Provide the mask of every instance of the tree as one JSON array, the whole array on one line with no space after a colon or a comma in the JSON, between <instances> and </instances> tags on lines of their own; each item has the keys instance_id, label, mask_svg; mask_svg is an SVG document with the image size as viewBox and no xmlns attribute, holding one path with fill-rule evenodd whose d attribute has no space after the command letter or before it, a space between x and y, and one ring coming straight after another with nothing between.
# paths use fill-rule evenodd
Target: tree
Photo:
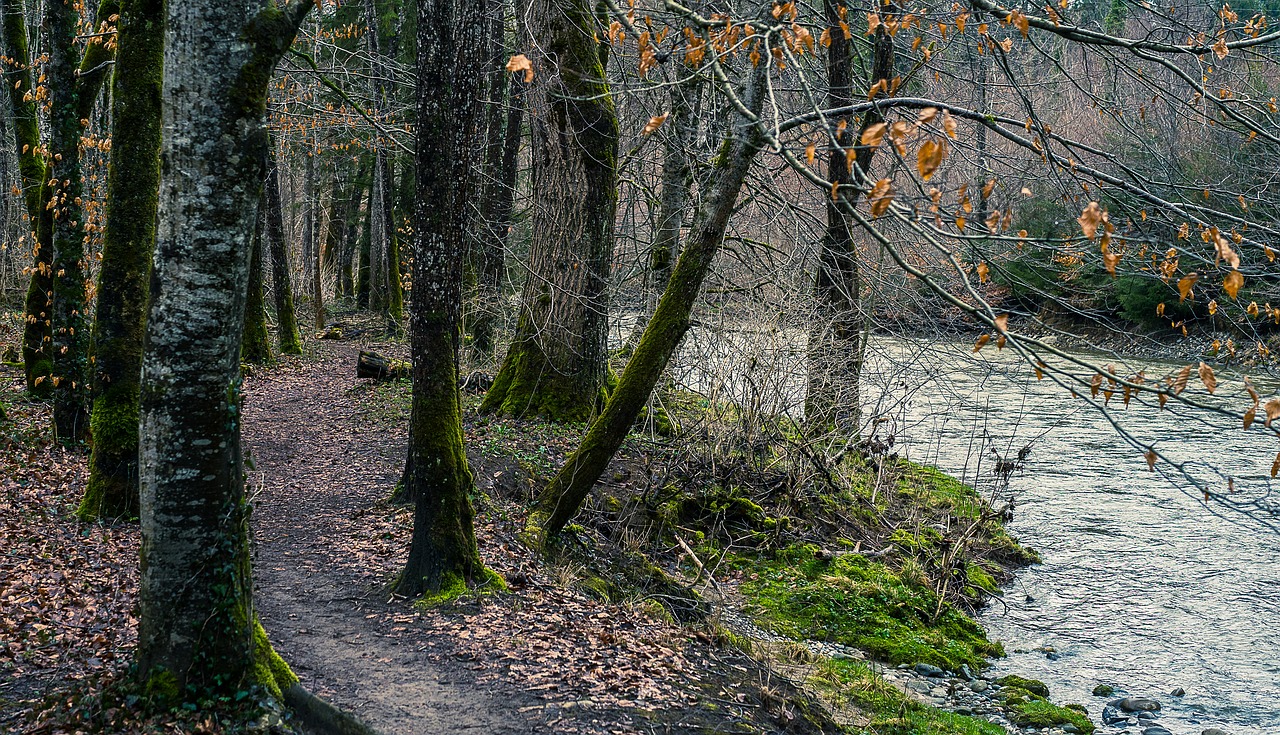
<instances>
[{"instance_id":1,"label":"tree","mask_svg":"<svg viewBox=\"0 0 1280 735\"><path fill-rule=\"evenodd\" d=\"M767 65L757 65L757 70L750 75L740 100L741 116L719 148L709 179L712 183L695 216L695 220L658 305L601 414L593 420L583 440L539 496L524 530L529 543L542 548L553 542L578 510L635 422L691 324L690 317L704 281L719 250L738 195L762 143L754 125L764 102Z\"/></svg>"},{"instance_id":2,"label":"tree","mask_svg":"<svg viewBox=\"0 0 1280 735\"><path fill-rule=\"evenodd\" d=\"M420 0L418 32L418 86L417 191L420 199L415 213L415 248L410 330L413 386L409 449L403 492L415 501L414 528L408 561L394 588L403 595L455 593L470 583L490 581L477 551L469 496L474 487L463 444L457 365L461 339L462 274L465 257L465 237L471 218L467 210L474 184L465 152L476 139L480 84L479 53L485 0Z\"/></svg>"},{"instance_id":3,"label":"tree","mask_svg":"<svg viewBox=\"0 0 1280 735\"><path fill-rule=\"evenodd\" d=\"M79 512L83 518L133 516L138 512L137 468L139 384L161 168L160 163L164 0L125 0L121 4L116 39L117 51L112 86L112 139L102 257L92 341L95 360L93 366L91 428L93 444L88 485Z\"/></svg>"},{"instance_id":4,"label":"tree","mask_svg":"<svg viewBox=\"0 0 1280 735\"><path fill-rule=\"evenodd\" d=\"M250 249L250 260L240 355L240 361L251 364L264 365L271 362L272 354L265 302L263 243L265 212L265 201L260 201L257 209ZM264 189L262 200L266 198Z\"/></svg>"},{"instance_id":5,"label":"tree","mask_svg":"<svg viewBox=\"0 0 1280 735\"><path fill-rule=\"evenodd\" d=\"M272 260L272 279L277 321L277 341L282 354L301 354L302 350L294 306L292 283L283 219L283 206L280 193L280 177L279 168L273 148L268 167L268 173L263 200L265 207L263 214L265 228L264 233L268 242Z\"/></svg>"},{"instance_id":6,"label":"tree","mask_svg":"<svg viewBox=\"0 0 1280 735\"><path fill-rule=\"evenodd\" d=\"M142 374L140 439L142 556L137 657L138 675L152 694L173 700L188 691L227 695L255 685L279 698L297 680L270 647L253 610L248 533L249 508L245 500L240 438L240 346L253 232L270 146L264 122L268 81L313 2L297 0L282 7L273 2L248 4L200 0L168 6L164 78L165 120L162 154L166 167L161 186L152 296Z\"/></svg>"},{"instance_id":7,"label":"tree","mask_svg":"<svg viewBox=\"0 0 1280 735\"><path fill-rule=\"evenodd\" d=\"M862 302L861 256L850 219L835 196L826 203L827 220L814 281L816 311L811 324L808 348L809 371L805 407L806 420L812 433L834 431L856 436L860 429L861 397L859 387L868 333ZM855 135L852 128L858 122L846 113L831 117L836 130L829 147L827 176L847 199L856 200L866 183L878 147L858 144L867 131L884 122L884 115L873 109L864 116ZM853 102L853 39L846 39L840 24L848 22L847 8L827 0L824 5L829 43L826 60L828 109L841 110ZM894 39L884 27L876 28L869 88L881 80L894 79ZM852 161L845 151L855 149Z\"/></svg>"},{"instance_id":8,"label":"tree","mask_svg":"<svg viewBox=\"0 0 1280 735\"><path fill-rule=\"evenodd\" d=\"M532 185L532 240L519 320L503 364L481 407L484 411L499 411L517 416L537 415L560 421L586 420L599 404L606 374L608 290L617 199L616 164L618 123L605 72L593 4L582 0L533 0L529 14L529 33L537 42L530 62L535 80L527 94L531 129Z\"/></svg>"}]
</instances>

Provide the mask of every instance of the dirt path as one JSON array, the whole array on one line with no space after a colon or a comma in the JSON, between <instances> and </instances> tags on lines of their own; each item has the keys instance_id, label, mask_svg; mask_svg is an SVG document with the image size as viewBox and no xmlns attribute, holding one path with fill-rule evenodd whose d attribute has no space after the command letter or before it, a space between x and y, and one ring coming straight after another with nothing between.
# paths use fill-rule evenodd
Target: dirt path
<instances>
[{"instance_id":1,"label":"dirt path","mask_svg":"<svg viewBox=\"0 0 1280 735\"><path fill-rule=\"evenodd\" d=\"M252 457L251 485L262 487L255 507L255 567L259 613L274 644L310 690L353 712L388 735L465 732L524 733L544 731L542 702L506 687L478 683L464 661L437 654L439 632L412 625L413 613L403 602L392 603L377 589L395 570L392 548L370 547L370 514L397 479L403 440L363 421L351 391L356 345L325 345L322 360L298 360L247 380L244 442Z\"/></svg>"}]
</instances>

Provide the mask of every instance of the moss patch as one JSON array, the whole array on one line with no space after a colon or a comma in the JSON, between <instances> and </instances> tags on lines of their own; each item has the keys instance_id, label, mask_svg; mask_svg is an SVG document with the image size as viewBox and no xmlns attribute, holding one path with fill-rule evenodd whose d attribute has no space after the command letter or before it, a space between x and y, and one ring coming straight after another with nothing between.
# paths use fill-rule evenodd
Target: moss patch
<instances>
[{"instance_id":1,"label":"moss patch","mask_svg":"<svg viewBox=\"0 0 1280 735\"><path fill-rule=\"evenodd\" d=\"M1057 727L1069 723L1075 725L1079 732L1088 735L1096 728L1086 715L1074 708L1057 706L1046 700L1036 699L1013 704L1005 708L1011 722L1021 727Z\"/></svg>"},{"instance_id":2,"label":"moss patch","mask_svg":"<svg viewBox=\"0 0 1280 735\"><path fill-rule=\"evenodd\" d=\"M284 691L300 681L289 666L272 647L261 623L255 617L254 626L254 684L260 686L277 700L282 700Z\"/></svg>"},{"instance_id":3,"label":"moss patch","mask_svg":"<svg viewBox=\"0 0 1280 735\"><path fill-rule=\"evenodd\" d=\"M1034 679L1030 679L1014 675L1009 675L996 680L996 683L1003 687L1020 689L1042 697L1049 697L1049 689L1044 683Z\"/></svg>"},{"instance_id":4,"label":"moss patch","mask_svg":"<svg viewBox=\"0 0 1280 735\"><path fill-rule=\"evenodd\" d=\"M909 698L861 662L845 660L824 661L809 682L825 700L840 708L856 709L859 727L852 731L870 733L877 735L1006 735L1003 728L990 722L925 706Z\"/></svg>"},{"instance_id":5,"label":"moss patch","mask_svg":"<svg viewBox=\"0 0 1280 735\"><path fill-rule=\"evenodd\" d=\"M1001 646L988 640L983 630L971 618L939 598L931 589L877 562L857 554L842 555L828 561L815 558L815 546L798 546L779 554L778 561L753 563L756 579L744 583L739 589L762 614L762 622L780 633L798 638L820 638L860 648L889 663L928 663L955 671L962 663L977 668L984 667L986 657L1004 655Z\"/></svg>"},{"instance_id":6,"label":"moss patch","mask_svg":"<svg viewBox=\"0 0 1280 735\"><path fill-rule=\"evenodd\" d=\"M425 593L413 603L421 608L439 607L467 596L480 596L507 591L509 586L500 575L485 567L475 580L470 584L460 575L453 573L445 573L439 591Z\"/></svg>"}]
</instances>

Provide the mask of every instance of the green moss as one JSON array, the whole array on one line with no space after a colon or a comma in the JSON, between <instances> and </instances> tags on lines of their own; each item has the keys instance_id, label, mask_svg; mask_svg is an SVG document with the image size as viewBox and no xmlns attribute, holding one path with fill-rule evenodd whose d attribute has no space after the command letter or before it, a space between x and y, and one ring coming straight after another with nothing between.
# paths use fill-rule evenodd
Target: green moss
<instances>
[{"instance_id":1,"label":"green moss","mask_svg":"<svg viewBox=\"0 0 1280 735\"><path fill-rule=\"evenodd\" d=\"M179 702L180 690L177 678L173 673L162 667L155 667L142 685L142 692L154 703L160 706L171 706Z\"/></svg>"},{"instance_id":2,"label":"green moss","mask_svg":"<svg viewBox=\"0 0 1280 735\"><path fill-rule=\"evenodd\" d=\"M964 663L975 668L984 667L986 657L1004 655L1001 646L988 640L983 630L970 617L939 599L930 588L880 563L852 553L827 562L813 558L814 547L800 546L781 553L777 562L753 562L758 578L742 585L741 591L762 614L762 622L780 633L794 637L829 640L860 648L889 663L928 663L954 670Z\"/></svg>"},{"instance_id":3,"label":"green moss","mask_svg":"<svg viewBox=\"0 0 1280 735\"><path fill-rule=\"evenodd\" d=\"M810 681L825 699L839 705L851 706L859 710L859 720L867 721L856 732L878 735L1006 735L1003 728L990 722L925 706L911 699L876 673L863 662L848 660L829 660L820 664L817 673Z\"/></svg>"},{"instance_id":4,"label":"green moss","mask_svg":"<svg viewBox=\"0 0 1280 735\"><path fill-rule=\"evenodd\" d=\"M1010 688L1014 688L1024 690L1040 697L1049 697L1049 689L1043 682L1014 675L1009 675L996 680L996 683L1003 687Z\"/></svg>"},{"instance_id":5,"label":"green moss","mask_svg":"<svg viewBox=\"0 0 1280 735\"><path fill-rule=\"evenodd\" d=\"M487 568L482 568L481 572L470 586L462 576L449 571L443 575L439 591L425 593L414 602L415 606L422 608L440 607L467 595L482 596L507 591L509 586L500 575Z\"/></svg>"},{"instance_id":6,"label":"green moss","mask_svg":"<svg viewBox=\"0 0 1280 735\"><path fill-rule=\"evenodd\" d=\"M1104 697L1111 696L1115 691L1112 686L1105 684L1099 684L1092 691L1093 696Z\"/></svg>"},{"instance_id":7,"label":"green moss","mask_svg":"<svg viewBox=\"0 0 1280 735\"><path fill-rule=\"evenodd\" d=\"M1021 727L1036 727L1041 728L1056 727L1069 723L1075 725L1079 732L1086 734L1094 732L1095 726L1086 715L1073 708L1058 706L1044 700L1030 700L1008 706L1006 710L1011 722Z\"/></svg>"},{"instance_id":8,"label":"green moss","mask_svg":"<svg viewBox=\"0 0 1280 735\"><path fill-rule=\"evenodd\" d=\"M137 479L138 422L137 393L110 389L95 399L91 416L91 432L93 439L93 451L90 461L90 475L84 496L76 514L81 520L90 521L100 518L136 517L139 506Z\"/></svg>"},{"instance_id":9,"label":"green moss","mask_svg":"<svg viewBox=\"0 0 1280 735\"><path fill-rule=\"evenodd\" d=\"M253 625L254 645L254 666L253 670L254 684L260 686L274 698L281 701L283 691L298 683L299 679L284 660L272 647L261 623L255 618Z\"/></svg>"}]
</instances>

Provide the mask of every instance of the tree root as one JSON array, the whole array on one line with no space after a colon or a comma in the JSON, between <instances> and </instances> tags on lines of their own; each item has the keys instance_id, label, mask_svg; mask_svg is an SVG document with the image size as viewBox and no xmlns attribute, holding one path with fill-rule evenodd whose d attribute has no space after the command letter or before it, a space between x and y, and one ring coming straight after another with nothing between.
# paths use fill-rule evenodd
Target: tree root
<instances>
[{"instance_id":1,"label":"tree root","mask_svg":"<svg viewBox=\"0 0 1280 735\"><path fill-rule=\"evenodd\" d=\"M347 713L310 693L299 684L296 683L282 691L284 703L308 730L319 735L381 735L378 731Z\"/></svg>"}]
</instances>

